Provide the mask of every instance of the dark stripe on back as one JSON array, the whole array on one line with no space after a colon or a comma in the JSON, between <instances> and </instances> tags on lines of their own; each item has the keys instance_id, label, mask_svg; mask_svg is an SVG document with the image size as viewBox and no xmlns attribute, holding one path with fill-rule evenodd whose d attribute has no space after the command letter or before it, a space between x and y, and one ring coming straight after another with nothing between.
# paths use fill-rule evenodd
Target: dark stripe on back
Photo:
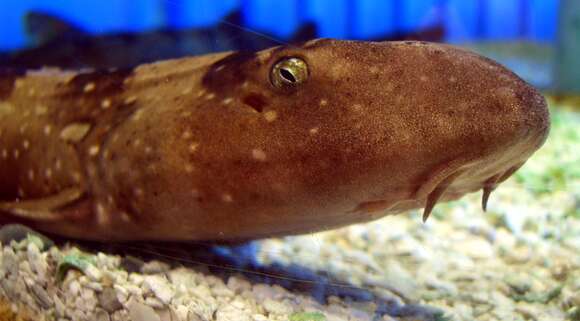
<instances>
[{"instance_id":1,"label":"dark stripe on back","mask_svg":"<svg viewBox=\"0 0 580 321\"><path fill-rule=\"evenodd\" d=\"M0 100L4 100L8 99L11 95L14 89L15 81L19 78L25 75L25 70L14 69L8 68L4 68L0 67Z\"/></svg>"},{"instance_id":2,"label":"dark stripe on back","mask_svg":"<svg viewBox=\"0 0 580 321\"><path fill-rule=\"evenodd\" d=\"M255 61L256 53L250 52L235 52L216 62L210 67L208 71L203 77L202 84L213 92L223 92L236 86L241 84L248 79L249 73L257 70L259 62Z\"/></svg>"},{"instance_id":3,"label":"dark stripe on back","mask_svg":"<svg viewBox=\"0 0 580 321\"><path fill-rule=\"evenodd\" d=\"M124 86L124 81L133 75L134 68L124 68L126 69L110 70L101 70L81 73L75 76L69 81L62 84L62 91L58 94L62 97L75 97L84 96L105 97L112 96L122 93ZM85 90L90 83L94 84L94 88L88 91Z\"/></svg>"}]
</instances>

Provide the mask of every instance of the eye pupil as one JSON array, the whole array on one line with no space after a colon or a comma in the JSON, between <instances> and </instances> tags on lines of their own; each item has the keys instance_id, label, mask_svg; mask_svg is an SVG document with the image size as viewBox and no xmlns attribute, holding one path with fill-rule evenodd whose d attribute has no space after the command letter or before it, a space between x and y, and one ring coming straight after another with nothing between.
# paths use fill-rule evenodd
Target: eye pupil
<instances>
[{"instance_id":1,"label":"eye pupil","mask_svg":"<svg viewBox=\"0 0 580 321\"><path fill-rule=\"evenodd\" d=\"M288 81L292 83L294 83L297 81L292 72L286 69L280 69L280 73L283 78Z\"/></svg>"},{"instance_id":2,"label":"eye pupil","mask_svg":"<svg viewBox=\"0 0 580 321\"><path fill-rule=\"evenodd\" d=\"M272 68L270 72L270 80L273 86L284 90L293 89L306 82L309 76L308 66L304 60L296 57L285 57L277 62Z\"/></svg>"}]
</instances>

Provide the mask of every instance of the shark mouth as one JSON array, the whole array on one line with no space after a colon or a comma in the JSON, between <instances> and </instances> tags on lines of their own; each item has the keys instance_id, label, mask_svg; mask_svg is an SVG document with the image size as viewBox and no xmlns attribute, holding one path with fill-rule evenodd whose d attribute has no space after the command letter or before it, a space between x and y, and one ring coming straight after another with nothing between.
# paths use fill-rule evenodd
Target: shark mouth
<instances>
[{"instance_id":1,"label":"shark mouth","mask_svg":"<svg viewBox=\"0 0 580 321\"><path fill-rule=\"evenodd\" d=\"M426 197L426 202L422 216L423 222L426 222L435 206L437 203L457 178L467 170L469 166L453 166L458 162L453 162L450 164L446 164L445 168L437 172L428 183L424 184L417 193L418 196L427 194L425 192L430 190ZM523 162L511 167L504 171L492 176L483 182L482 192L482 200L481 205L484 212L487 211L487 207L490 196L500 183L504 181L519 169L523 164ZM463 194L466 192L456 190L451 193L456 193Z\"/></svg>"}]
</instances>

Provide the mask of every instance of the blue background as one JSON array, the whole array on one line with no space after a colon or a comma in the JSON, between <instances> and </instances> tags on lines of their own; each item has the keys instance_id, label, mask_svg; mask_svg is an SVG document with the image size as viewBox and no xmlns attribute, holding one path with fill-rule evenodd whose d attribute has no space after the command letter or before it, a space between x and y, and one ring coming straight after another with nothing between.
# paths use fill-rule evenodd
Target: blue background
<instances>
[{"instance_id":1,"label":"blue background","mask_svg":"<svg viewBox=\"0 0 580 321\"><path fill-rule=\"evenodd\" d=\"M242 11L244 20L243 27L272 34L284 39L292 34L303 22L312 21L316 23L321 37L364 39L397 31L406 31L428 26L438 22L443 23L447 32L446 41L454 43L477 40L499 40L522 39L541 41L553 41L556 33L558 0L106 0L1 0L0 5L0 50L8 50L25 46L27 39L21 17L27 12L34 9L53 13L75 22L93 33L103 33L119 31L135 31L162 28L188 28L216 24L227 14L236 8Z\"/></svg>"}]
</instances>

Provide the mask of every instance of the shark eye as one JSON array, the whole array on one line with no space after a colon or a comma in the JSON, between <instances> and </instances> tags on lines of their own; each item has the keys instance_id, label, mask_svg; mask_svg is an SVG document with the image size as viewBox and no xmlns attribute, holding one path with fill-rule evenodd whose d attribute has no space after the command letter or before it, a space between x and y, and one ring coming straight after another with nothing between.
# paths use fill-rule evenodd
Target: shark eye
<instances>
[{"instance_id":1,"label":"shark eye","mask_svg":"<svg viewBox=\"0 0 580 321\"><path fill-rule=\"evenodd\" d=\"M294 88L306 81L308 77L308 67L305 61L299 58L291 57L287 57L277 62L273 67L270 73L270 81L276 88L287 89Z\"/></svg>"}]
</instances>

